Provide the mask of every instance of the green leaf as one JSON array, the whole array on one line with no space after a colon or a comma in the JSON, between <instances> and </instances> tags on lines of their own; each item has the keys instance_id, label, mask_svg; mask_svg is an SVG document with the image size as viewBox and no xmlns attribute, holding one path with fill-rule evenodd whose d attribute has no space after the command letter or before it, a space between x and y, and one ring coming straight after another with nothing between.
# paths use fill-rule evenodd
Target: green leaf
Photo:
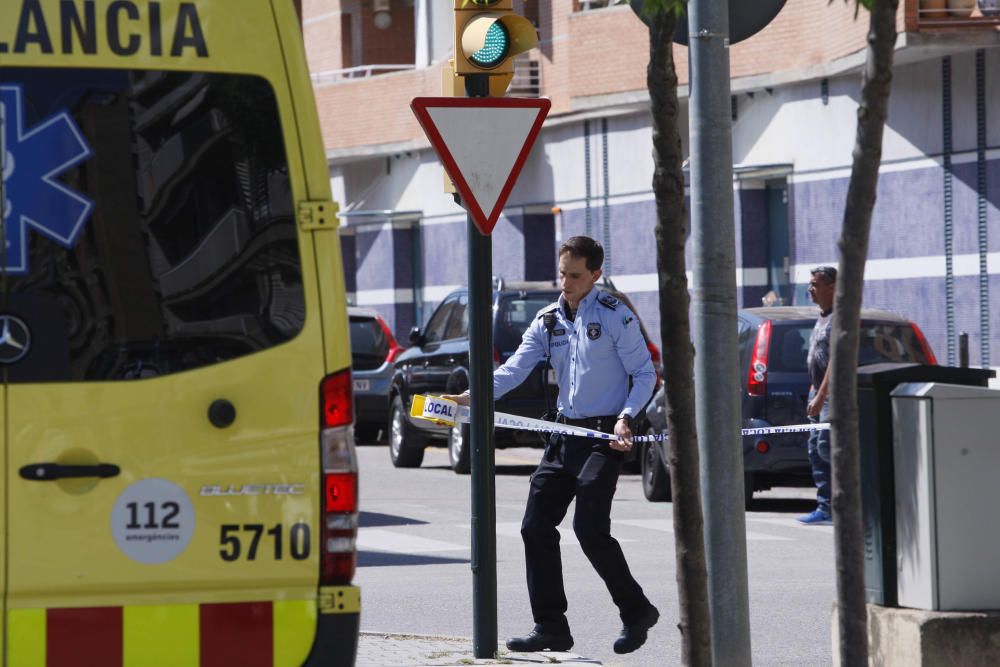
<instances>
[{"instance_id":1,"label":"green leaf","mask_svg":"<svg viewBox=\"0 0 1000 667\"><path fill-rule=\"evenodd\" d=\"M852 2L854 2L855 6L855 20L858 17L860 9L862 6L867 10L871 11L873 5L875 0L844 0L845 4ZM834 0L829 0L827 4L833 4Z\"/></svg>"},{"instance_id":2,"label":"green leaf","mask_svg":"<svg viewBox=\"0 0 1000 667\"><path fill-rule=\"evenodd\" d=\"M648 17L653 17L663 12L673 12L679 17L685 14L687 0L642 0L642 14ZM638 2L633 4L639 4Z\"/></svg>"}]
</instances>

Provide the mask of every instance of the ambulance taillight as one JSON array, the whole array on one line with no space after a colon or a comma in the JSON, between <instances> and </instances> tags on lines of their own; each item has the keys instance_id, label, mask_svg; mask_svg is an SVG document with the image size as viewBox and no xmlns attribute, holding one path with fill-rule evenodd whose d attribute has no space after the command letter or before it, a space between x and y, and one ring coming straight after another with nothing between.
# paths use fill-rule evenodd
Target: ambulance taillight
<instances>
[{"instance_id":1,"label":"ambulance taillight","mask_svg":"<svg viewBox=\"0 0 1000 667\"><path fill-rule=\"evenodd\" d=\"M351 583L356 569L356 541L358 521L358 473L356 451L351 427L353 420L353 405L352 378L349 369L325 377L321 385L321 411L322 417L321 442L324 488L320 585L346 585Z\"/></svg>"}]
</instances>

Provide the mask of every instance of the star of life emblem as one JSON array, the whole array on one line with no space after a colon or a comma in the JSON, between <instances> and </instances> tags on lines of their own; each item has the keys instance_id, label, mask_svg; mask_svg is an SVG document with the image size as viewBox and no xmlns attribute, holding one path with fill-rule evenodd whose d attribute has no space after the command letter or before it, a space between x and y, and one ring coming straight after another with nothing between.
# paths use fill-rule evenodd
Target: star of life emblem
<instances>
[{"instance_id":1,"label":"star of life emblem","mask_svg":"<svg viewBox=\"0 0 1000 667\"><path fill-rule=\"evenodd\" d=\"M2 186L0 190L0 211L4 225L3 267L10 276L28 273L28 231L32 230L67 248L74 247L94 205L91 200L74 191L57 178L91 156L91 150L76 124L67 111L57 112L30 127L25 127L23 89L19 84L0 85L0 165L2 169Z\"/></svg>"}]
</instances>

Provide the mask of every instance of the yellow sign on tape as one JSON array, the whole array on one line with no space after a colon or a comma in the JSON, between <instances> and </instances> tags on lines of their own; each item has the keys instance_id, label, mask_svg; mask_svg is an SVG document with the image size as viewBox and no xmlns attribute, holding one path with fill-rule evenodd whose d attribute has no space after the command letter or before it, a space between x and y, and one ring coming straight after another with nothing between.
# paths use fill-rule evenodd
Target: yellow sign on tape
<instances>
[{"instance_id":1,"label":"yellow sign on tape","mask_svg":"<svg viewBox=\"0 0 1000 667\"><path fill-rule=\"evenodd\" d=\"M411 407L411 413L412 417L434 422L438 425L452 427L458 422L463 421L459 416L463 406L459 406L456 402L439 397L431 396L415 395Z\"/></svg>"}]
</instances>

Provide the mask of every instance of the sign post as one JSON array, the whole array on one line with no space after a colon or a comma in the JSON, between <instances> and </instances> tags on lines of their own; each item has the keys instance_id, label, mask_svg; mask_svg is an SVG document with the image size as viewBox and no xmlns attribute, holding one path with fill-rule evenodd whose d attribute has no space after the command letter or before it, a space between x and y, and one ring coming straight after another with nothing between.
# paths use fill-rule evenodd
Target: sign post
<instances>
[{"instance_id":1,"label":"sign post","mask_svg":"<svg viewBox=\"0 0 1000 667\"><path fill-rule=\"evenodd\" d=\"M528 157L550 107L548 99L478 98L414 98L411 107L455 186L457 200L468 212L468 237L470 376L471 403L470 424L472 501L473 645L475 658L495 658L497 647L496 591L495 476L493 434L492 330L492 245L490 235Z\"/></svg>"},{"instance_id":2,"label":"sign post","mask_svg":"<svg viewBox=\"0 0 1000 667\"><path fill-rule=\"evenodd\" d=\"M497 631L495 470L493 420L494 416L492 370L492 243L488 231L482 233L473 214L469 212L467 223L469 292L470 387L473 398L470 408L471 526L472 533L471 564L473 580L473 653L476 658L492 658L496 656L498 641Z\"/></svg>"}]
</instances>

